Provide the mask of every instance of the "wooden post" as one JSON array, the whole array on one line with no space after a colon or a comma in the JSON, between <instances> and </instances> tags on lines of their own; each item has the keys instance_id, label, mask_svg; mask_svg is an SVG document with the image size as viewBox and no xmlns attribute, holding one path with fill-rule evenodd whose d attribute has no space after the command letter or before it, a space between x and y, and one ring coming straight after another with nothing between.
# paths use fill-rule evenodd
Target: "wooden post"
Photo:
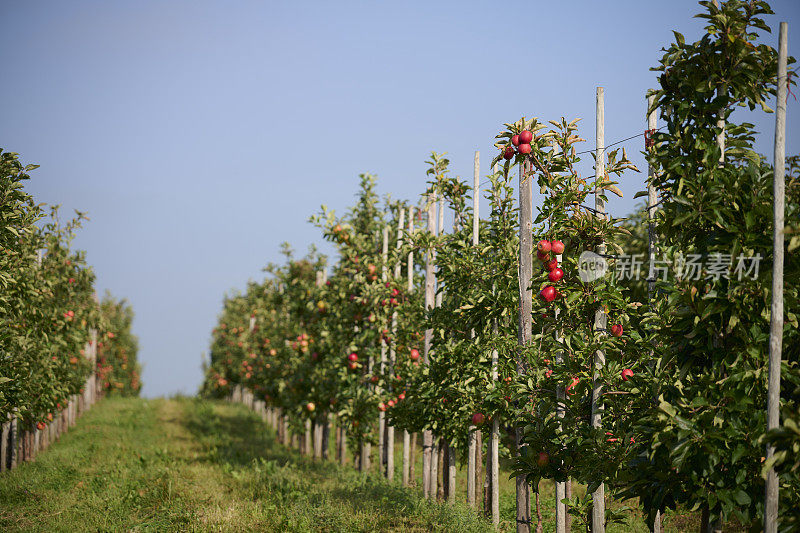
<instances>
[{"instance_id":1,"label":"wooden post","mask_svg":"<svg viewBox=\"0 0 800 533\"><path fill-rule=\"evenodd\" d=\"M475 508L477 500L476 466L480 461L479 454L476 450L478 431L474 425L470 425L468 431L468 442L467 489L467 502L470 507ZM475 151L474 157L473 188L473 223L472 240L473 246L477 246L479 239L479 182L480 174L479 151ZM471 335L474 337L474 330Z\"/></svg>"},{"instance_id":2,"label":"wooden post","mask_svg":"<svg viewBox=\"0 0 800 533\"><path fill-rule=\"evenodd\" d=\"M439 500L443 500L444 494L444 484L446 473L443 466L446 443L442 438L434 436L434 441L436 444L433 449L436 455L432 457L431 470L431 497ZM444 216L445 202L443 194L439 199L438 223L436 235L444 235ZM436 307L441 307L443 298L443 293L438 285L438 279L435 297L435 303ZM442 476L441 483L438 477Z\"/></svg>"},{"instance_id":3,"label":"wooden post","mask_svg":"<svg viewBox=\"0 0 800 533\"><path fill-rule=\"evenodd\" d=\"M452 443L447 443L447 461L448 469L447 492L447 501L452 504L455 503L456 497L456 480L457 470L455 449Z\"/></svg>"},{"instance_id":4,"label":"wooden post","mask_svg":"<svg viewBox=\"0 0 800 533\"><path fill-rule=\"evenodd\" d=\"M2 423L2 432L0 435L0 472L4 472L7 468L8 460L8 444L10 428L11 425L10 418Z\"/></svg>"},{"instance_id":5,"label":"wooden post","mask_svg":"<svg viewBox=\"0 0 800 533\"><path fill-rule=\"evenodd\" d=\"M530 287L533 273L532 204L532 177L531 164L526 161L520 166L519 181L519 264L518 279L520 299L519 307L518 342L521 348L530 343L532 336L532 291ZM527 481L523 474L516 476L516 533L530 533L531 517L530 493ZM526 363L521 352L517 357L516 368L518 375L526 376ZM517 454L521 454L520 445L522 434L522 427L518 425L515 429L517 448Z\"/></svg>"},{"instance_id":6,"label":"wooden post","mask_svg":"<svg viewBox=\"0 0 800 533\"><path fill-rule=\"evenodd\" d=\"M330 442L329 444L330 436L330 428L333 422L334 417L333 413L327 413L326 420L322 428L321 441L321 458L328 461L329 457Z\"/></svg>"},{"instance_id":7,"label":"wooden post","mask_svg":"<svg viewBox=\"0 0 800 533\"><path fill-rule=\"evenodd\" d=\"M784 318L783 298L784 270L785 148L787 88L788 22L780 22L777 83L777 99L774 150L774 207L773 260L771 315L769 353L769 369L767 415L767 431L779 427L779 409L782 347ZM770 469L767 474L765 493L765 506L764 529L765 533L776 533L779 502L779 487L778 478L774 469ZM770 459L774 454L774 448L767 445L766 458Z\"/></svg>"},{"instance_id":8,"label":"wooden post","mask_svg":"<svg viewBox=\"0 0 800 533\"><path fill-rule=\"evenodd\" d=\"M310 419L305 420L305 433L303 439L303 454L308 456L312 455L312 423Z\"/></svg>"},{"instance_id":9,"label":"wooden post","mask_svg":"<svg viewBox=\"0 0 800 533\"><path fill-rule=\"evenodd\" d=\"M483 477L482 466L482 449L483 445L482 432L481 430L475 430L475 444L474 457L475 463L474 482L473 480L475 493L474 497L475 501L475 506L477 509L478 501L482 500Z\"/></svg>"},{"instance_id":10,"label":"wooden post","mask_svg":"<svg viewBox=\"0 0 800 533\"><path fill-rule=\"evenodd\" d=\"M604 117L604 91L603 87L597 87L596 103L596 179L602 179L605 174ZM594 356L595 375L593 379L591 424L596 428L601 428L602 399L602 385L597 376L597 370L605 365L605 354L598 349ZM602 482L592 494L593 503L592 512L592 533L605 533L605 507L604 486ZM595 313L594 329L605 332L607 324L607 317L601 306ZM595 208L597 216L604 216L605 210L604 202L601 197L602 190L595 190ZM598 247L598 253L601 255L605 254L605 244L601 243Z\"/></svg>"},{"instance_id":11,"label":"wooden post","mask_svg":"<svg viewBox=\"0 0 800 533\"><path fill-rule=\"evenodd\" d=\"M486 462L486 480L484 488L484 509L487 513L490 509L492 523L495 528L499 527L500 516L499 510L499 419L493 416L492 423L491 434L488 446ZM491 353L492 375L492 381L496 384L499 378L498 370L499 360L499 355L496 349ZM497 335L498 329L496 320L493 325L493 333ZM493 168L494 175L498 172L498 167L496 164Z\"/></svg>"},{"instance_id":12,"label":"wooden post","mask_svg":"<svg viewBox=\"0 0 800 533\"><path fill-rule=\"evenodd\" d=\"M567 526L567 507L562 501L566 496L566 482L555 481L555 503L556 533L565 533L568 531ZM563 385L557 385L556 390L556 414L558 418L564 418L565 414L565 390ZM554 354L554 364L559 365L563 364L563 351L557 349ZM555 338L557 342L563 343L563 331L555 331ZM560 152L560 148L557 143L553 143L552 147L552 151L554 155ZM560 266L563 257L562 254L556 254L555 259ZM559 315L560 311L557 307L554 312L556 319ZM537 516L539 515L538 494L537 496ZM551 240L554 235L550 235ZM552 226L548 229L552 230Z\"/></svg>"},{"instance_id":13,"label":"wooden post","mask_svg":"<svg viewBox=\"0 0 800 533\"><path fill-rule=\"evenodd\" d=\"M655 177L655 168L652 164L648 164L648 201L647 208L648 230L648 246L649 258L648 283L648 300L652 306L655 288L656 276L655 266L656 258L655 217L655 213L658 202L658 197L656 189L652 182ZM651 95L647 97L647 124L648 130L651 134L657 130L657 115L654 107L655 103L655 96ZM652 531L654 533L662 533L661 522L661 515L660 510L657 510ZM650 150L652 147L645 146L645 150Z\"/></svg>"},{"instance_id":14,"label":"wooden post","mask_svg":"<svg viewBox=\"0 0 800 533\"><path fill-rule=\"evenodd\" d=\"M431 488L432 498L441 501L443 498L443 492L444 484L440 483L439 476L440 472L444 473L443 463L444 457L444 453L443 453L445 444L443 438L441 437L434 436L434 442L435 442L431 468Z\"/></svg>"},{"instance_id":15,"label":"wooden post","mask_svg":"<svg viewBox=\"0 0 800 533\"><path fill-rule=\"evenodd\" d=\"M347 434L345 426L340 426L340 434L339 457L339 464L343 466L346 465L347 459Z\"/></svg>"},{"instance_id":16,"label":"wooden post","mask_svg":"<svg viewBox=\"0 0 800 533\"><path fill-rule=\"evenodd\" d=\"M433 462L433 436L431 430L427 429L423 431L423 495L427 498L435 497L435 492L431 492L432 483L431 474L431 466ZM435 283L434 270L435 252L432 248L426 252L425 295L425 310L431 310L435 304ZM437 203L436 193L434 192L427 198L428 208L427 227L429 232L435 237L437 233L436 217ZM426 329L424 341L423 363L427 365L429 361L429 353L432 337L432 329Z\"/></svg>"},{"instance_id":17,"label":"wooden post","mask_svg":"<svg viewBox=\"0 0 800 533\"><path fill-rule=\"evenodd\" d=\"M648 204L647 208L648 228L649 256L648 293L648 298L652 301L655 284L655 266L656 256L654 220L655 222L655 211L658 201L656 187L652 184L655 177L655 168L651 163L648 167ZM648 109L648 129L651 133L657 129L657 115L654 108L655 100L655 96L651 95L647 97ZM651 149L646 147L647 150Z\"/></svg>"},{"instance_id":18,"label":"wooden post","mask_svg":"<svg viewBox=\"0 0 800 533\"><path fill-rule=\"evenodd\" d=\"M416 439L412 441L411 436L407 430L403 431L403 451L402 480L403 486L408 486L413 478L412 471L412 446L416 446ZM413 251L410 251L407 260L407 290L410 295L414 290L414 270ZM414 206L409 207L408 230L409 236L414 232Z\"/></svg>"},{"instance_id":19,"label":"wooden post","mask_svg":"<svg viewBox=\"0 0 800 533\"><path fill-rule=\"evenodd\" d=\"M416 432L410 434L409 439L410 443L409 454L409 477L410 483L416 485L416 478L415 476L416 466L417 448L418 436Z\"/></svg>"},{"instance_id":20,"label":"wooden post","mask_svg":"<svg viewBox=\"0 0 800 533\"><path fill-rule=\"evenodd\" d=\"M386 476L389 481L393 480L394 476L394 426L386 424L386 437L385 442L386 450L385 454L386 458ZM395 393L394 386L394 369L396 361L396 354L394 341L389 346L389 368L388 373L391 383L390 392ZM405 209L400 207L398 217L396 247L397 250L401 249L403 242L402 232L405 224ZM397 332L397 321L398 317L396 309L392 314L391 325L391 332L392 342L396 338ZM401 273L401 263L399 259L395 265L393 275L394 280L399 280Z\"/></svg>"},{"instance_id":21,"label":"wooden post","mask_svg":"<svg viewBox=\"0 0 800 533\"><path fill-rule=\"evenodd\" d=\"M9 469L15 469L19 460L19 455L18 451L19 445L19 425L16 416L12 416L11 423L9 443L9 450L10 454L9 461Z\"/></svg>"},{"instance_id":22,"label":"wooden post","mask_svg":"<svg viewBox=\"0 0 800 533\"><path fill-rule=\"evenodd\" d=\"M557 481L555 485L556 515L556 533L566 533L570 530L567 529L567 507L562 501L566 497L566 482ZM557 395L557 402L556 413L559 418L564 418L565 414L565 389L563 385L558 385L556 389ZM557 366L563 364L563 351L559 350L554 355L554 361ZM557 331L556 336L557 340L563 343L563 332ZM562 261L562 254L556 254L556 260L560 266ZM555 309L555 316L559 316L559 309Z\"/></svg>"},{"instance_id":23,"label":"wooden post","mask_svg":"<svg viewBox=\"0 0 800 533\"><path fill-rule=\"evenodd\" d=\"M369 471L370 467L370 461L371 447L370 443L362 443L360 448L361 450L359 456L359 469L361 472L365 472Z\"/></svg>"},{"instance_id":24,"label":"wooden post","mask_svg":"<svg viewBox=\"0 0 800 533\"><path fill-rule=\"evenodd\" d=\"M379 411L378 430L378 463L380 472L385 474L386 457L385 424L386 417L384 411ZM388 264L389 225L388 224L383 227L382 234L381 275L381 281L385 284L388 280ZM385 342L384 335L381 335L379 340L380 350L380 363L379 370L382 375L386 372L387 360L387 343ZM377 392L380 394L384 392L380 387ZM381 332L382 334L384 324L381 324Z\"/></svg>"}]
</instances>

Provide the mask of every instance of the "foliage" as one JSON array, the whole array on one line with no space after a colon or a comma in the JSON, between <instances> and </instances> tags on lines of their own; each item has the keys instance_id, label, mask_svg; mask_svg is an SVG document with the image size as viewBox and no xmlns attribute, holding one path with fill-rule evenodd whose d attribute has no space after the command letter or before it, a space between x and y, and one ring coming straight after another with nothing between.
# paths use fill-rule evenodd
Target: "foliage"
<instances>
[{"instance_id":1,"label":"foliage","mask_svg":"<svg viewBox=\"0 0 800 533\"><path fill-rule=\"evenodd\" d=\"M94 272L86 265L84 252L70 249L71 241L86 216L78 211L75 218L64 223L60 219L57 207L51 207L48 215L24 190L22 185L35 165L22 166L16 153L0 151L0 248L0 355L0 417L4 420L13 413L24 426L45 424L54 419L54 414L66 407L70 396L81 393L92 368L83 348L90 339L89 330L102 326L104 321L94 296Z\"/></svg>"}]
</instances>

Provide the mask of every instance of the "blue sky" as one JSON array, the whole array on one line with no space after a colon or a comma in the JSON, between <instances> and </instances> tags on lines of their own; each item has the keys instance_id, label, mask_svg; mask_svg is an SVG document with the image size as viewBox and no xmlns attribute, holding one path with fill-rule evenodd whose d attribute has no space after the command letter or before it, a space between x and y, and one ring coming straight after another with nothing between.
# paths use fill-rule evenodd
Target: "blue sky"
<instances>
[{"instance_id":1,"label":"blue sky","mask_svg":"<svg viewBox=\"0 0 800 533\"><path fill-rule=\"evenodd\" d=\"M655 83L653 67L676 29L692 40L703 30L695 1L459 2L231 2L138 0L134 2L4 2L0 7L0 58L3 70L0 148L21 153L23 162L40 164L27 187L38 200L88 212L91 219L75 240L97 272L99 293L106 289L133 302L146 396L195 392L201 379L200 363L225 292L262 277L261 267L279 259L279 243L288 241L301 252L322 238L306 220L322 203L341 211L352 202L359 172L377 173L381 192L415 200L425 186L424 162L431 150L449 153L453 173L471 179L473 150L480 149L486 174L493 137L503 124L523 116L583 118L581 133L593 148L595 87L606 87L606 143L638 134L644 129L645 91ZM800 47L800 4L795 0L772 1L771 27L788 20L790 53ZM629 173L622 181L625 198L611 201L610 210L620 217L634 209L633 193L643 188L644 174ZM799 103L789 100L787 154L800 153ZM771 155L774 117L758 114L750 118L762 132L756 149ZM643 170L640 138L623 144ZM777 46L777 32L767 40Z\"/></svg>"}]
</instances>

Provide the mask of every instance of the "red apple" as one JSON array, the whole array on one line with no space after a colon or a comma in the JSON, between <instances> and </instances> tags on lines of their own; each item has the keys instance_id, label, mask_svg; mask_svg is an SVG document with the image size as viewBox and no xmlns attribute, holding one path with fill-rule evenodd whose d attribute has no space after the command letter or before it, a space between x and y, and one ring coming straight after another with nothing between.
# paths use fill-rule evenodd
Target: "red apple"
<instances>
[{"instance_id":1,"label":"red apple","mask_svg":"<svg viewBox=\"0 0 800 533\"><path fill-rule=\"evenodd\" d=\"M565 248L564 243L560 240L554 240L556 241L551 241L551 248L554 253L558 255L563 253Z\"/></svg>"},{"instance_id":2,"label":"red apple","mask_svg":"<svg viewBox=\"0 0 800 533\"><path fill-rule=\"evenodd\" d=\"M392 290L392 296L396 297L397 295L398 297L399 293L398 289L394 288Z\"/></svg>"},{"instance_id":3,"label":"red apple","mask_svg":"<svg viewBox=\"0 0 800 533\"><path fill-rule=\"evenodd\" d=\"M519 146L520 142L519 135L514 135L511 137L511 141L514 146Z\"/></svg>"},{"instance_id":4,"label":"red apple","mask_svg":"<svg viewBox=\"0 0 800 533\"><path fill-rule=\"evenodd\" d=\"M551 271L558 267L559 262L555 259L551 259L553 260L548 261L545 265L546 270Z\"/></svg>"},{"instance_id":5,"label":"red apple","mask_svg":"<svg viewBox=\"0 0 800 533\"><path fill-rule=\"evenodd\" d=\"M306 406L306 408L309 412L313 412L315 409L315 404L312 402L308 402Z\"/></svg>"},{"instance_id":6,"label":"red apple","mask_svg":"<svg viewBox=\"0 0 800 533\"><path fill-rule=\"evenodd\" d=\"M545 452L540 452L537 456L537 465L541 467L542 467L546 466L549 462L549 455Z\"/></svg>"},{"instance_id":7,"label":"red apple","mask_svg":"<svg viewBox=\"0 0 800 533\"><path fill-rule=\"evenodd\" d=\"M550 253L549 252L537 251L537 257L541 262L549 261L550 257Z\"/></svg>"},{"instance_id":8,"label":"red apple","mask_svg":"<svg viewBox=\"0 0 800 533\"><path fill-rule=\"evenodd\" d=\"M519 140L521 144L530 144L533 138L533 133L527 130L523 130L519 135Z\"/></svg>"},{"instance_id":9,"label":"red apple","mask_svg":"<svg viewBox=\"0 0 800 533\"><path fill-rule=\"evenodd\" d=\"M348 355L348 360L352 362L354 362L358 361L358 357L356 353L352 353Z\"/></svg>"},{"instance_id":10,"label":"red apple","mask_svg":"<svg viewBox=\"0 0 800 533\"><path fill-rule=\"evenodd\" d=\"M354 362L350 362L348 365L351 370L354 370L358 368L358 363Z\"/></svg>"},{"instance_id":11,"label":"red apple","mask_svg":"<svg viewBox=\"0 0 800 533\"><path fill-rule=\"evenodd\" d=\"M478 426L482 425L485 421L485 417L482 413L478 412L473 414L471 420L473 425Z\"/></svg>"},{"instance_id":12,"label":"red apple","mask_svg":"<svg viewBox=\"0 0 800 533\"><path fill-rule=\"evenodd\" d=\"M386 411L386 406L382 401L380 404L379 402L378 409L381 411Z\"/></svg>"},{"instance_id":13,"label":"red apple","mask_svg":"<svg viewBox=\"0 0 800 533\"><path fill-rule=\"evenodd\" d=\"M621 374L623 381L627 381L630 377L632 377L634 373L633 372L630 368L624 368Z\"/></svg>"},{"instance_id":14,"label":"red apple","mask_svg":"<svg viewBox=\"0 0 800 533\"><path fill-rule=\"evenodd\" d=\"M613 324L611 328L611 332L613 336L618 337L622 336L623 332L623 326L620 324Z\"/></svg>"},{"instance_id":15,"label":"red apple","mask_svg":"<svg viewBox=\"0 0 800 533\"><path fill-rule=\"evenodd\" d=\"M540 293L540 297L546 302L551 302L556 299L556 291L554 286L548 285L542 289Z\"/></svg>"},{"instance_id":16,"label":"red apple","mask_svg":"<svg viewBox=\"0 0 800 533\"><path fill-rule=\"evenodd\" d=\"M392 407L396 404L395 400L392 399L387 402L388 407Z\"/></svg>"},{"instance_id":17,"label":"red apple","mask_svg":"<svg viewBox=\"0 0 800 533\"><path fill-rule=\"evenodd\" d=\"M559 281L563 278L564 273L562 269L558 267L555 268L549 272L548 278L551 282L555 283Z\"/></svg>"},{"instance_id":18,"label":"red apple","mask_svg":"<svg viewBox=\"0 0 800 533\"><path fill-rule=\"evenodd\" d=\"M410 350L410 356L411 360L415 361L419 359L420 358L420 354L418 350L415 348Z\"/></svg>"},{"instance_id":19,"label":"red apple","mask_svg":"<svg viewBox=\"0 0 800 533\"><path fill-rule=\"evenodd\" d=\"M509 160L513 158L515 152L513 147L512 146L508 146L504 149L503 154L503 158L507 160Z\"/></svg>"},{"instance_id":20,"label":"red apple","mask_svg":"<svg viewBox=\"0 0 800 533\"><path fill-rule=\"evenodd\" d=\"M528 154L532 151L531 144L521 143L518 148L518 151L522 154Z\"/></svg>"},{"instance_id":21,"label":"red apple","mask_svg":"<svg viewBox=\"0 0 800 533\"><path fill-rule=\"evenodd\" d=\"M404 400L406 396L405 392L398 394L398 400Z\"/></svg>"},{"instance_id":22,"label":"red apple","mask_svg":"<svg viewBox=\"0 0 800 533\"><path fill-rule=\"evenodd\" d=\"M538 251L543 252L549 252L551 249L551 245L550 241L546 240L540 240L537 245L537 247Z\"/></svg>"}]
</instances>

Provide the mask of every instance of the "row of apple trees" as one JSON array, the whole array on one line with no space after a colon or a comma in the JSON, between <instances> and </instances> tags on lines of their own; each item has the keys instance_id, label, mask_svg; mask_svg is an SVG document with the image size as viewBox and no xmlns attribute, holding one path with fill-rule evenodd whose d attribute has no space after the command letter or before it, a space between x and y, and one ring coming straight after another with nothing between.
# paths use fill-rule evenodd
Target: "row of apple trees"
<instances>
[{"instance_id":1,"label":"row of apple trees","mask_svg":"<svg viewBox=\"0 0 800 533\"><path fill-rule=\"evenodd\" d=\"M479 244L473 245L470 186L447 173L448 160L434 152L430 163L428 187L418 205L378 199L373 176L363 175L356 205L341 217L325 209L313 219L338 252L333 266L315 251L269 267L270 277L227 299L214 335L204 392L221 396L240 383L286 414L299 431L308 417L322 423L333 412L356 445L375 441L376 414L382 410L393 427L411 432L430 430L451 444L464 459L471 424L500 420L504 454L515 456L514 469L537 492L540 479L575 480L588 486L587 498L568 501L572 513L590 523L591 492L602 483L614 498L637 498L651 523L659 512L678 507L702 511L704 524L734 520L758 528L763 514L765 442L775 443L785 521L800 507L797 412L800 389L799 279L800 183L796 157L787 160L787 238L782 406L786 424L765 437L772 242L772 164L752 149L756 133L751 124L734 120L735 108L765 108L776 87L776 51L755 41L769 29L761 18L772 11L766 3L731 0L718 7L705 1L706 34L690 44L678 32L655 69L660 75L653 108L666 126L648 135L645 153L653 172L648 181L658 192L652 236L658 268L648 270L647 210L624 221L596 210L595 194L603 204L623 176L636 171L623 151L607 151L601 175L581 176L578 122L523 120L507 125L498 136L499 164L483 194L490 205L479 224ZM519 211L515 200L518 180L535 180L545 200L534 211L533 241L539 242L532 279L519 281ZM518 326L521 284L534 288L533 342L520 348ZM435 236L423 218L433 200L445 200L454 225ZM597 279L580 276L580 255L587 250L604 257L610 273ZM439 303L425 310L423 274L426 258L434 260ZM638 253L646 259L640 279L629 280L619 274L628 258ZM391 239L384 255L382 233L387 226ZM325 283L316 273L327 267L330 273ZM406 263L410 253L411 291Z\"/></svg>"},{"instance_id":2,"label":"row of apple trees","mask_svg":"<svg viewBox=\"0 0 800 533\"><path fill-rule=\"evenodd\" d=\"M98 329L98 374L104 389L137 394L140 386L135 340L130 331L132 313L128 305L107 295L101 303L96 302L92 269L86 265L84 252L71 249L71 241L85 217L80 212L73 220L61 221L56 207L46 212L23 187L35 165L22 165L16 153L0 151L0 306L0 421L13 415L24 424L45 424L54 418L54 414L66 407L69 396L81 393L92 368L83 348L90 339L90 329Z\"/></svg>"}]
</instances>

